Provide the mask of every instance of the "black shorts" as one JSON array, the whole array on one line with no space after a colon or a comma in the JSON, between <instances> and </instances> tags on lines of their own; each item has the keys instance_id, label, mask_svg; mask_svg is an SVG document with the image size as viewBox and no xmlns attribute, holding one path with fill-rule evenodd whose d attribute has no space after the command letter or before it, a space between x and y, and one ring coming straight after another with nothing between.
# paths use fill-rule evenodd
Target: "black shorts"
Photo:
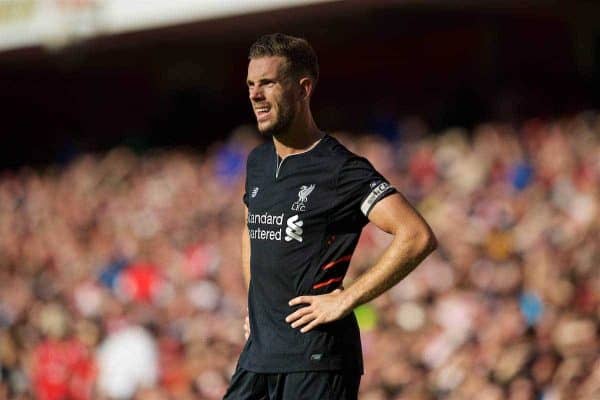
<instances>
[{"instance_id":1,"label":"black shorts","mask_svg":"<svg viewBox=\"0 0 600 400\"><path fill-rule=\"evenodd\" d=\"M336 400L357 400L358 392L361 376L360 372L334 371L314 371L283 373L258 373L245 370L238 366L231 380L229 388L222 400Z\"/></svg>"}]
</instances>

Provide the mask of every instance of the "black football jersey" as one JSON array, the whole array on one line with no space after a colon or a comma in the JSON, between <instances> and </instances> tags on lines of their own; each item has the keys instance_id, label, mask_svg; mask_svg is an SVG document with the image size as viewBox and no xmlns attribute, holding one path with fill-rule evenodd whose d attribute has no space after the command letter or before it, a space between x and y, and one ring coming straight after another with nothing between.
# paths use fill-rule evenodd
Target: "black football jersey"
<instances>
[{"instance_id":1,"label":"black football jersey","mask_svg":"<svg viewBox=\"0 0 600 400\"><path fill-rule=\"evenodd\" d=\"M248 297L251 334L240 356L240 366L247 370L266 373L345 369L363 370L360 336L356 319L353 313L338 321L321 325L306 333L301 333L299 328L292 328L285 320L286 316L304 305L291 307L287 304L292 298L302 295L318 295L328 293L341 286L362 229L368 222L368 213L377 202L395 191L367 160L352 153L331 136L327 135L310 150L281 159L277 156L273 142L264 143L252 151L248 157L244 202L249 210L247 222L251 247L251 277Z\"/></svg>"}]
</instances>

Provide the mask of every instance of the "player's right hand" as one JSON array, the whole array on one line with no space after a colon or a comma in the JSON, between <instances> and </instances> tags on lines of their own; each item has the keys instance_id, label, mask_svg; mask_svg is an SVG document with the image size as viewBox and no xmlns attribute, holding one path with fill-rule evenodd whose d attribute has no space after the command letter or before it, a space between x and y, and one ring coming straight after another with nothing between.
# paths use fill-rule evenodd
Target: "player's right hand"
<instances>
[{"instance_id":1,"label":"player's right hand","mask_svg":"<svg viewBox=\"0 0 600 400\"><path fill-rule=\"evenodd\" d=\"M249 317L247 314L244 321L244 336L247 341L250 335L250 330Z\"/></svg>"}]
</instances>

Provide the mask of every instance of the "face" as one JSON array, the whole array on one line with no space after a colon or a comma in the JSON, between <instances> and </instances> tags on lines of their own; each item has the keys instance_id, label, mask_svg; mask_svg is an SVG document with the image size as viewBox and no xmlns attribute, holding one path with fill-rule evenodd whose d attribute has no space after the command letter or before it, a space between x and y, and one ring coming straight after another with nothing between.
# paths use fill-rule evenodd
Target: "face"
<instances>
[{"instance_id":1,"label":"face","mask_svg":"<svg viewBox=\"0 0 600 400\"><path fill-rule=\"evenodd\" d=\"M285 58L277 56L251 59L248 68L247 84L249 91L249 96L257 121L258 130L263 134L280 135L288 129L296 114L297 101L294 94L293 79L286 75Z\"/></svg>"}]
</instances>

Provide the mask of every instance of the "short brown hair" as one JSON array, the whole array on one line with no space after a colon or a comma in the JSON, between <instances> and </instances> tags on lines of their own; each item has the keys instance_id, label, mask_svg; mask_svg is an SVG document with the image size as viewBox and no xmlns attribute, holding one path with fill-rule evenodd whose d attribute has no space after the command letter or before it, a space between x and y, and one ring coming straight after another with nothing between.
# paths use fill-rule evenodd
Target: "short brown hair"
<instances>
[{"instance_id":1,"label":"short brown hair","mask_svg":"<svg viewBox=\"0 0 600 400\"><path fill-rule=\"evenodd\" d=\"M316 86L319 76L319 68L316 54L306 39L291 36L280 33L274 33L261 36L251 46L249 52L249 59L274 56L278 56L285 57L288 62L288 71L297 77L303 74L309 75L314 81Z\"/></svg>"}]
</instances>

